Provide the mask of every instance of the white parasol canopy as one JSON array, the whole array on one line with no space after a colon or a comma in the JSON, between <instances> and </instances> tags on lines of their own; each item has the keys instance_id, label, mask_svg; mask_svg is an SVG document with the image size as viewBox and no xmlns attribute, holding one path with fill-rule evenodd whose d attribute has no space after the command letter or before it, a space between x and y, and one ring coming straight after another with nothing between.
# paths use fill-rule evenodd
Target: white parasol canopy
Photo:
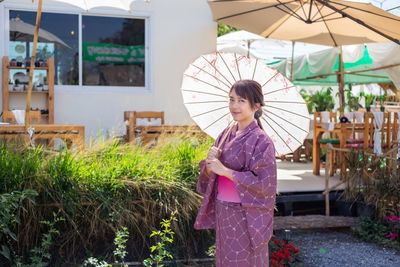
<instances>
[{"instance_id":1,"label":"white parasol canopy","mask_svg":"<svg viewBox=\"0 0 400 267\"><path fill-rule=\"evenodd\" d=\"M182 84L182 93L185 105L192 118L202 130L215 139L232 120L229 109L228 94L231 87L236 81L247 79L255 80L262 86L265 104L261 121L266 132L274 143L277 155L282 155L293 152L301 145L308 134L310 119L306 104L294 85L278 71L266 65L259 60L231 53L216 52L211 54L201 56L190 64L184 73Z\"/></svg>"},{"instance_id":2,"label":"white parasol canopy","mask_svg":"<svg viewBox=\"0 0 400 267\"><path fill-rule=\"evenodd\" d=\"M35 30L35 25L30 24L23 21L18 17L16 18L12 18L10 21L10 31L11 33L16 35L14 39L17 41L31 41ZM64 46L65 47L70 48L67 44L55 35L45 30L41 29L40 28L38 39L38 41L45 42L53 42L58 43Z\"/></svg>"}]
</instances>

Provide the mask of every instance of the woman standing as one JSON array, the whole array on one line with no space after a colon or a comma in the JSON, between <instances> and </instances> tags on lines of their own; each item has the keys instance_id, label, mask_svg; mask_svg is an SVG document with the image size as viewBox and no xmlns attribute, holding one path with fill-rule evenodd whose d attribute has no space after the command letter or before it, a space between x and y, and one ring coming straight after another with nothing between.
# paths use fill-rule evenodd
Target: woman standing
<instances>
[{"instance_id":1,"label":"woman standing","mask_svg":"<svg viewBox=\"0 0 400 267\"><path fill-rule=\"evenodd\" d=\"M269 261L268 250L268 243L273 233L273 219L276 189L276 166L274 145L263 129L260 120L262 113L261 106L264 105L262 89L259 83L252 80L242 80L236 82L229 91L229 109L236 124L231 128L225 129L219 136L210 150L206 159L200 162L200 173L196 191L205 195L194 226L197 229L205 229L216 228L216 262L218 267L227 267L268 266ZM219 151L217 147L224 142ZM227 133L226 140L222 141Z\"/></svg>"}]
</instances>

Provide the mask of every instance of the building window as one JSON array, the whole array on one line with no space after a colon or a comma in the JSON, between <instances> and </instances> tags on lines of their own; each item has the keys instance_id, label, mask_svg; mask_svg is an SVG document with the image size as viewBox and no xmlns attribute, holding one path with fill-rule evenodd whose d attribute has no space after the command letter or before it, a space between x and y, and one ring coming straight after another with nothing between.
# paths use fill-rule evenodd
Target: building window
<instances>
[{"instance_id":1,"label":"building window","mask_svg":"<svg viewBox=\"0 0 400 267\"><path fill-rule=\"evenodd\" d=\"M83 85L129 86L145 87L145 19L139 19L117 18L82 15L82 39Z\"/></svg>"},{"instance_id":2,"label":"building window","mask_svg":"<svg viewBox=\"0 0 400 267\"><path fill-rule=\"evenodd\" d=\"M55 63L55 84L62 85L109 86L119 86L146 87L145 74L145 65L146 61L145 48L145 19L137 19L97 16L66 14L42 12L36 55L36 60L45 60L53 56ZM36 20L36 12L11 10L9 14L10 22L10 28L9 59L24 63L32 56L33 36ZM82 35L82 82L79 81L79 35ZM41 71L35 71L35 76L42 77ZM82 26L79 25L79 16L82 17Z\"/></svg>"},{"instance_id":3,"label":"building window","mask_svg":"<svg viewBox=\"0 0 400 267\"><path fill-rule=\"evenodd\" d=\"M79 85L79 80L78 53L79 49L78 28L78 15L51 13L42 12L36 55L36 60L46 60L53 56L55 63L55 84L60 85ZM9 19L10 17L10 29L9 58L10 60L14 59L18 62L23 63L28 62L32 54L33 40L33 35L36 22L36 12L10 10ZM43 76L40 71L36 72L35 78Z\"/></svg>"}]
</instances>

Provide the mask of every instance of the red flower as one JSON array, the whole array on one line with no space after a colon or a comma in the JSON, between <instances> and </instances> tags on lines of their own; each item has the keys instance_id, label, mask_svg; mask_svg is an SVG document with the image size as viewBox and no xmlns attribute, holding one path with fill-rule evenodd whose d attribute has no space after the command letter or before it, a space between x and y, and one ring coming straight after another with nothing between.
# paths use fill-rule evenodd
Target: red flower
<instances>
[{"instance_id":1,"label":"red flower","mask_svg":"<svg viewBox=\"0 0 400 267\"><path fill-rule=\"evenodd\" d=\"M398 234L391 232L387 235L385 236L393 239L391 240L396 240L394 239L398 236L396 235Z\"/></svg>"},{"instance_id":2,"label":"red flower","mask_svg":"<svg viewBox=\"0 0 400 267\"><path fill-rule=\"evenodd\" d=\"M391 215L387 217L386 216L386 220L392 221L393 222L400 221L400 218L392 215Z\"/></svg>"}]
</instances>

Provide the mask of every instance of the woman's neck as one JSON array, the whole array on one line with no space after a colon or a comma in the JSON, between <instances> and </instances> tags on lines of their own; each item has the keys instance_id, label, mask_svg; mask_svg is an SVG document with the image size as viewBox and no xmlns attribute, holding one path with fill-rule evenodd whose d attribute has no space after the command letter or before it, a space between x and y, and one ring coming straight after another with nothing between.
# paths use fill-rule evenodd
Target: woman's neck
<instances>
[{"instance_id":1,"label":"woman's neck","mask_svg":"<svg viewBox=\"0 0 400 267\"><path fill-rule=\"evenodd\" d=\"M238 121L238 124L237 133L239 133L245 129L246 127L252 123L254 119L250 119L252 120L244 121Z\"/></svg>"}]
</instances>

